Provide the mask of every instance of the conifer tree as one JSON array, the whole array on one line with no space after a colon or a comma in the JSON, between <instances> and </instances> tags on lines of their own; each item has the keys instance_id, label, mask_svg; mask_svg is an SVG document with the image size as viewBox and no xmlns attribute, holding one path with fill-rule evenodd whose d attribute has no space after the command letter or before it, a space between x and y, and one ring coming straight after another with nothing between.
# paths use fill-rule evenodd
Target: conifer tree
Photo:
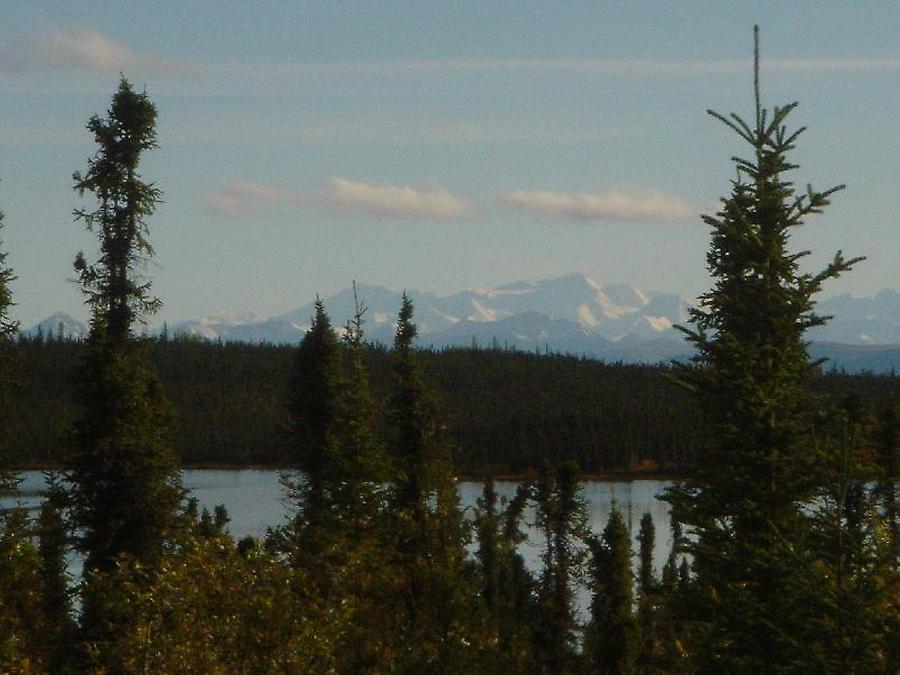
<instances>
[{"instance_id":1,"label":"conifer tree","mask_svg":"<svg viewBox=\"0 0 900 675\"><path fill-rule=\"evenodd\" d=\"M41 638L40 611L38 605L40 593L37 575L36 552L32 544L26 514L20 509L0 510L0 671L14 672L24 663L29 663ZM19 325L8 315L13 304L10 284L15 278L11 269L6 266L6 252L0 252L0 496L14 491L20 483L19 475L9 465L9 446L13 439L9 438L9 397L12 384L13 362L12 341ZM0 211L0 228L4 216ZM40 668L40 660L34 666Z\"/></svg>"},{"instance_id":2,"label":"conifer tree","mask_svg":"<svg viewBox=\"0 0 900 675\"><path fill-rule=\"evenodd\" d=\"M642 517L638 536L639 548L638 591L638 613L639 631L643 640L639 662L646 664L651 662L656 651L657 639L657 621L659 617L658 609L661 600L660 587L657 582L653 567L653 557L655 545L655 527L652 516L649 512L645 512Z\"/></svg>"},{"instance_id":3,"label":"conifer tree","mask_svg":"<svg viewBox=\"0 0 900 675\"><path fill-rule=\"evenodd\" d=\"M749 159L735 158L737 175L718 215L703 217L713 232L707 261L715 285L690 313L694 328L685 331L698 352L692 363L678 367L678 380L696 396L705 414L710 442L696 453L690 478L668 494L676 516L695 538L687 548L694 556L697 635L701 635L694 654L701 668L734 672L761 672L795 667L805 646L801 637L811 621L796 542L802 542L808 522L802 507L815 495L817 458L811 436L817 404L807 387L814 371L804 341L805 331L826 321L814 313L814 297L824 282L851 268L857 260L845 260L839 251L819 274L802 273L798 265L807 252L794 253L789 250L790 234L810 215L820 212L839 187L821 192L809 187L799 195L784 174L797 167L786 158L803 129L789 133L784 123L796 104L776 108L770 113L760 104L758 38L755 63L755 118L748 123L735 114L727 117L711 112L751 147Z\"/></svg>"},{"instance_id":4,"label":"conifer tree","mask_svg":"<svg viewBox=\"0 0 900 675\"><path fill-rule=\"evenodd\" d=\"M530 622L534 617L532 594L534 583L517 548L526 538L520 529L520 523L530 490L527 483L520 484L513 498L503 510L493 480L489 478L484 485L482 495L478 500L473 525L478 546L475 553L480 575L480 595L487 608L488 616L499 638L501 652L508 658L510 667L520 670L530 657Z\"/></svg>"},{"instance_id":5,"label":"conifer tree","mask_svg":"<svg viewBox=\"0 0 900 675\"><path fill-rule=\"evenodd\" d=\"M477 501L477 509L474 521L474 527L478 548L476 553L481 575L481 593L492 619L497 622L500 609L499 579L502 551L502 542L501 515L498 510L498 497L493 480L489 477L484 484L482 495Z\"/></svg>"},{"instance_id":6,"label":"conifer tree","mask_svg":"<svg viewBox=\"0 0 900 675\"><path fill-rule=\"evenodd\" d=\"M813 626L817 641L807 643L803 663L806 669L827 672L891 672L896 670L898 613L896 600L900 587L889 529L888 516L881 503L880 481L872 482L871 477L878 474L873 460L877 460L873 419L854 395L823 415L817 446L822 460L822 483L810 510L813 516L809 547L816 557L809 571L809 585L817 590L810 599L815 607Z\"/></svg>"},{"instance_id":7,"label":"conifer tree","mask_svg":"<svg viewBox=\"0 0 900 675\"><path fill-rule=\"evenodd\" d=\"M105 119L94 115L87 124L99 148L84 174L74 173L75 188L79 195L91 194L97 201L95 210L77 209L74 217L99 236L100 252L97 261L91 265L80 252L74 264L92 312L86 357L76 378L76 398L82 412L69 441L71 525L80 534L77 544L86 555L86 571L111 571L123 553L152 568L161 554L164 542L174 533L182 493L176 456L170 440L170 411L160 383L148 359L144 344L133 335L133 323L159 307L159 301L150 295L150 282L140 277L140 268L153 254L146 221L160 200L160 191L153 184L144 182L138 172L142 152L156 147L156 109L145 92L137 93L123 77Z\"/></svg>"},{"instance_id":8,"label":"conifer tree","mask_svg":"<svg viewBox=\"0 0 900 675\"><path fill-rule=\"evenodd\" d=\"M638 539L639 543L639 588L642 595L646 596L653 591L655 584L655 577L653 569L653 555L655 544L655 527L652 516L649 512L643 514L640 524Z\"/></svg>"},{"instance_id":9,"label":"conifer tree","mask_svg":"<svg viewBox=\"0 0 900 675\"><path fill-rule=\"evenodd\" d=\"M68 550L68 538L64 518L66 496L60 473L46 472L45 477L48 488L41 506L37 523L39 568L42 590L41 597L44 627L44 637L47 650L46 660L53 672L61 672L68 660L74 623L72 617L71 595L67 569L66 554Z\"/></svg>"},{"instance_id":10,"label":"conifer tree","mask_svg":"<svg viewBox=\"0 0 900 675\"><path fill-rule=\"evenodd\" d=\"M590 543L592 558L592 586L591 621L585 641L585 657L592 671L617 675L634 673L640 648L640 635L638 625L633 609L633 597L630 536L618 507L614 505L601 539L592 539Z\"/></svg>"},{"instance_id":11,"label":"conifer tree","mask_svg":"<svg viewBox=\"0 0 900 675\"><path fill-rule=\"evenodd\" d=\"M528 538L520 529L525 508L528 504L532 488L530 481L523 481L517 488L515 495L506 508L503 520L503 541L506 547L506 563L501 566L498 582L499 595L504 600L506 614L500 614L499 633L501 645L512 657L514 666L520 671L525 670L525 664L533 663L533 650L531 637L535 633L534 626L538 618L535 601L536 586L534 577L527 567L519 548Z\"/></svg>"},{"instance_id":12,"label":"conifer tree","mask_svg":"<svg viewBox=\"0 0 900 675\"><path fill-rule=\"evenodd\" d=\"M413 305L405 293L397 322L392 359L392 387L389 398L388 421L389 447L396 477L392 502L392 529L404 611L403 629L405 640L413 640L415 657L406 667L415 670L432 670L436 664L471 658L480 651L479 644L487 638L481 617L471 611L471 601L475 593L471 564L466 558L465 547L469 540L469 532L462 515L456 482L449 465L449 447L442 435L435 402L422 374L413 345L417 330L413 320Z\"/></svg>"},{"instance_id":13,"label":"conifer tree","mask_svg":"<svg viewBox=\"0 0 900 675\"><path fill-rule=\"evenodd\" d=\"M436 411L433 399L425 386L420 367L415 356L413 343L417 334L417 328L413 321L413 304L404 292L395 335L392 358L393 386L390 397L388 415L391 432L391 447L395 465L399 472L395 500L396 507L409 513L416 522L425 518L425 502L430 482L428 473L434 462L440 441Z\"/></svg>"},{"instance_id":14,"label":"conifer tree","mask_svg":"<svg viewBox=\"0 0 900 675\"><path fill-rule=\"evenodd\" d=\"M889 556L894 567L900 569L900 511L897 493L900 486L900 405L891 400L882 410L878 422L878 437L876 441L876 462L878 470L878 480L876 484L876 493L887 526L889 545Z\"/></svg>"},{"instance_id":15,"label":"conifer tree","mask_svg":"<svg viewBox=\"0 0 900 675\"><path fill-rule=\"evenodd\" d=\"M9 313L13 304L10 284L15 278L12 269L6 266L7 252L0 252L0 494L15 488L19 481L15 472L11 471L8 462L9 450L8 425L9 405L8 401L11 383L12 355L12 340L18 328L18 322L11 319ZM0 228L2 228L4 215L0 211Z\"/></svg>"},{"instance_id":16,"label":"conifer tree","mask_svg":"<svg viewBox=\"0 0 900 675\"><path fill-rule=\"evenodd\" d=\"M567 672L571 667L576 654L577 624L574 611L574 586L583 576L584 551L582 545L588 535L585 505L579 493L577 466L573 463L563 463L554 468L545 464L539 473L534 486L535 525L544 536L543 562L538 587L538 616L535 638L535 649L539 658L550 672Z\"/></svg>"},{"instance_id":17,"label":"conifer tree","mask_svg":"<svg viewBox=\"0 0 900 675\"><path fill-rule=\"evenodd\" d=\"M303 474L303 483L297 485L301 502L301 518L307 523L312 523L325 514L328 509L326 502L333 487L342 478L337 475L338 427L340 423L340 400L344 386L342 369L341 348L321 299L317 298L310 328L299 345L290 392L289 408L292 454L296 466Z\"/></svg>"},{"instance_id":18,"label":"conifer tree","mask_svg":"<svg viewBox=\"0 0 900 675\"><path fill-rule=\"evenodd\" d=\"M46 646L44 641L38 554L31 540L32 532L24 509L12 509L0 514L0 672L28 672L23 666L32 668L34 672L42 672L42 660L40 656Z\"/></svg>"},{"instance_id":19,"label":"conifer tree","mask_svg":"<svg viewBox=\"0 0 900 675\"><path fill-rule=\"evenodd\" d=\"M342 515L348 527L355 530L359 536L370 534L383 506L384 486L391 473L383 442L376 432L376 406L372 394L365 359L364 327L366 307L358 298L355 281L353 285L354 313L345 326L342 344L346 355L346 384L341 400L342 419L340 437L339 471Z\"/></svg>"},{"instance_id":20,"label":"conifer tree","mask_svg":"<svg viewBox=\"0 0 900 675\"><path fill-rule=\"evenodd\" d=\"M678 559L684 545L683 529L681 524L674 516L671 520L671 525L672 545L661 573L661 583L662 587L666 593L673 593L677 585L678 567Z\"/></svg>"}]
</instances>

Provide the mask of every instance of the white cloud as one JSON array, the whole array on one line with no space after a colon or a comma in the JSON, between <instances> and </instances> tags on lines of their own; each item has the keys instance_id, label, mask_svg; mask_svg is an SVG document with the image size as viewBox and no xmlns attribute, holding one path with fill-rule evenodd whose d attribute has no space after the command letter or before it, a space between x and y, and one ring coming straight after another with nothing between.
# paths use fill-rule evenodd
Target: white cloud
<instances>
[{"instance_id":1,"label":"white cloud","mask_svg":"<svg viewBox=\"0 0 900 675\"><path fill-rule=\"evenodd\" d=\"M169 73L197 73L195 68L148 53L139 53L90 26L70 26L65 28L54 27L32 38L9 45L0 50L0 70L21 71L38 69L55 70L83 70L99 72L109 72L139 70Z\"/></svg>"},{"instance_id":2,"label":"white cloud","mask_svg":"<svg viewBox=\"0 0 900 675\"><path fill-rule=\"evenodd\" d=\"M592 193L575 193L546 190L530 191L519 190L502 193L499 200L506 205L536 215L578 221L617 222L675 222L687 220L697 216L699 210L686 200L668 193L650 190L619 189Z\"/></svg>"},{"instance_id":3,"label":"white cloud","mask_svg":"<svg viewBox=\"0 0 900 675\"><path fill-rule=\"evenodd\" d=\"M223 190L205 195L204 199L208 211L215 216L237 219L255 217L263 215L274 207L286 205L295 205L301 203L303 199L300 192L261 183L236 181L232 183Z\"/></svg>"},{"instance_id":4,"label":"white cloud","mask_svg":"<svg viewBox=\"0 0 900 675\"><path fill-rule=\"evenodd\" d=\"M417 187L406 185L374 184L350 181L340 178L333 178L330 186L324 195L323 202L332 210L352 212L375 218L392 218L410 220L438 220L447 221L464 219L472 215L472 208L466 201L439 186Z\"/></svg>"}]
</instances>

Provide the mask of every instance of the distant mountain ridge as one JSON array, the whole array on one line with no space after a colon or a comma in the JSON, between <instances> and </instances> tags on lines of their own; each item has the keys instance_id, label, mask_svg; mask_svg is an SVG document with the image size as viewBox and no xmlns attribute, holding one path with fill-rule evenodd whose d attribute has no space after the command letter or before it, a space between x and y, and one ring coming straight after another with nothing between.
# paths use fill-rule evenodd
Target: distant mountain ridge
<instances>
[{"instance_id":1,"label":"distant mountain ridge","mask_svg":"<svg viewBox=\"0 0 900 675\"><path fill-rule=\"evenodd\" d=\"M659 362L688 356L692 350L673 326L688 324L688 303L679 294L642 290L624 283L599 284L581 274L537 281L520 281L492 289L468 290L445 296L410 290L422 347L476 346L569 353L612 361L637 362ZM842 295L819 302L816 312L834 317L828 324L810 331L809 338L814 342L813 355L829 357L837 366L855 370L870 369L880 373L900 366L900 293L889 288L868 299ZM310 303L284 314L263 320L253 315L209 317L183 322L169 328L170 334L226 341L292 343L299 341L307 329L315 307ZM357 295L366 307L366 331L368 341L391 344L395 321L402 293L378 285L357 284ZM343 326L354 312L353 288L348 288L323 300L335 326ZM60 312L26 332L56 334L61 323L65 336L81 337L88 331L83 325Z\"/></svg>"},{"instance_id":2,"label":"distant mountain ridge","mask_svg":"<svg viewBox=\"0 0 900 675\"><path fill-rule=\"evenodd\" d=\"M492 324L503 332L512 318L536 333L528 338L541 339L536 324L546 321L548 334L562 330L563 322L578 325L564 329L616 341L626 336L657 337L670 331L673 324L687 322L687 304L676 294L646 292L625 284L598 284L580 274L534 282L518 282L493 289L467 290L445 297L411 290L409 294L415 306L415 318L424 345L433 340L436 345L458 339L467 333L469 338L490 331L487 325ZM358 285L358 295L367 307L368 334L376 339L391 340L394 320L400 304L400 293L381 286ZM323 301L336 325L343 324L353 313L353 289L347 289ZM306 326L314 308L312 303L274 319L300 326Z\"/></svg>"},{"instance_id":3,"label":"distant mountain ridge","mask_svg":"<svg viewBox=\"0 0 900 675\"><path fill-rule=\"evenodd\" d=\"M43 336L50 339L82 339L87 337L89 331L87 325L64 312L56 312L28 329L21 332L26 336Z\"/></svg>"}]
</instances>

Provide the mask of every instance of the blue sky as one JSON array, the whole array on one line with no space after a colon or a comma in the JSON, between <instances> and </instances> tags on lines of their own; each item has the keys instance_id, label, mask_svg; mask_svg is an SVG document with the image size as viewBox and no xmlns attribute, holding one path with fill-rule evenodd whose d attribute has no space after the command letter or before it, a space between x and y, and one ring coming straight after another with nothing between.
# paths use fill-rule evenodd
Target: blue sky
<instances>
[{"instance_id":1,"label":"blue sky","mask_svg":"<svg viewBox=\"0 0 900 675\"><path fill-rule=\"evenodd\" d=\"M70 265L78 249L93 256L95 240L71 219L72 209L84 205L72 191L72 176L95 150L84 125L92 113L104 113L121 71L138 87L145 86L159 110L158 149L146 155L142 174L163 190L165 202L149 223L157 257L147 271L165 307L152 324L223 312L281 313L358 281L441 292L582 272L595 279L696 295L710 284L704 266L709 233L697 214L714 210L734 174L728 157L745 151L737 138L704 111L751 113L752 25L762 29L764 101L769 105L800 101L792 123L810 127L797 144L795 180L821 187L848 183L829 210L796 233L795 248L811 248L810 271L839 249L870 258L826 292L869 295L884 287L900 288L900 216L895 201L900 179L900 49L895 44L900 8L896 2L629 2L257 2L250 3L8 2L0 4L0 204L5 214L4 247L17 274L15 315L27 326L58 309L86 317Z\"/></svg>"}]
</instances>

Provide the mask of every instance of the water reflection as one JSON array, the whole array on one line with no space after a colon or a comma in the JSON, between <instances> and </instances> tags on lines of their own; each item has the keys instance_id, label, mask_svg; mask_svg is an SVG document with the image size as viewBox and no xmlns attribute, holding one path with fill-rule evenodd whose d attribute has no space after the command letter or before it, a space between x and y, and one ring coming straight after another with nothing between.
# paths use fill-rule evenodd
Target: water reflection
<instances>
[{"instance_id":1,"label":"water reflection","mask_svg":"<svg viewBox=\"0 0 900 675\"><path fill-rule=\"evenodd\" d=\"M280 472L275 470L185 470L183 474L183 485L202 507L212 509L219 504L224 504L231 518L228 528L236 540L247 535L262 537L268 527L283 523L290 512L280 481ZM640 520L645 512L650 512L656 527L655 559L659 565L667 557L671 543L668 505L656 499L671 483L667 481L639 480L635 481L589 481L584 483L582 494L587 504L589 523L593 532L600 534L604 528L613 504L617 504L631 530L635 551ZM0 509L17 505L31 511L38 509L45 484L42 472L25 471L18 495L0 497ZM529 539L522 547L522 553L531 568L537 570L542 542L539 533L527 525L535 519L531 509L525 512L525 526ZM483 486L475 482L462 482L459 487L462 505L470 517ZM516 482L498 481L496 487L499 496L511 499L515 493Z\"/></svg>"}]
</instances>

